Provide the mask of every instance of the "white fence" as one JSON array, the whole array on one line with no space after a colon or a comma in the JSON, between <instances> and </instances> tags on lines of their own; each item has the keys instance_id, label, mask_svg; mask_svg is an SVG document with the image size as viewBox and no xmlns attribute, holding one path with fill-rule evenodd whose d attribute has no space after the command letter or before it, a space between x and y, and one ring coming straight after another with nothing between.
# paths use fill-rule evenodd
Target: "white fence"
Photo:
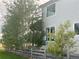
<instances>
[{"instance_id":1,"label":"white fence","mask_svg":"<svg viewBox=\"0 0 79 59\"><path fill-rule=\"evenodd\" d=\"M31 57L33 59L57 59L57 57L53 56L50 54L46 53L42 50L32 50L26 49L28 50L23 50L11 51L9 52L17 53L15 54L20 55L26 57ZM79 59L79 56L70 56L70 59ZM68 59L66 57L63 59Z\"/></svg>"}]
</instances>

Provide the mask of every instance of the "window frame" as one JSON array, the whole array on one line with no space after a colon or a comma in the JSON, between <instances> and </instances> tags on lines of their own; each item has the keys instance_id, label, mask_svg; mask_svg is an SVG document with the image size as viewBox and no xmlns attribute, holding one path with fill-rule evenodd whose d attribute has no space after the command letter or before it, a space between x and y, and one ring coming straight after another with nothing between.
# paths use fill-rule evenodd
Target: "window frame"
<instances>
[{"instance_id":1,"label":"window frame","mask_svg":"<svg viewBox=\"0 0 79 59\"><path fill-rule=\"evenodd\" d=\"M46 7L46 17L47 17L55 15L56 11L56 4L55 2L51 4ZM49 14L48 11L48 7L52 6L53 4L55 6L54 9L54 13L50 15L47 14Z\"/></svg>"},{"instance_id":2,"label":"window frame","mask_svg":"<svg viewBox=\"0 0 79 59\"><path fill-rule=\"evenodd\" d=\"M79 25L79 23L75 23L74 25L74 29L75 33L79 35L79 31L77 25Z\"/></svg>"},{"instance_id":3,"label":"window frame","mask_svg":"<svg viewBox=\"0 0 79 59\"><path fill-rule=\"evenodd\" d=\"M54 41L54 38L52 34L54 33L55 35L55 27L49 27L47 28L46 29L46 41ZM50 40L50 38L51 38L51 39ZM53 39L52 40L52 38L53 38Z\"/></svg>"}]
</instances>

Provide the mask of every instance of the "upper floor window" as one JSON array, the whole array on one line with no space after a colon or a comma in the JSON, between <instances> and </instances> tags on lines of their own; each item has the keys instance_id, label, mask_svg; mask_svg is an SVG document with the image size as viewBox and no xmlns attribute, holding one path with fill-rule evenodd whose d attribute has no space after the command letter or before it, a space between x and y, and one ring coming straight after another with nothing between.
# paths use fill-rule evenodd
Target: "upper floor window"
<instances>
[{"instance_id":1,"label":"upper floor window","mask_svg":"<svg viewBox=\"0 0 79 59\"><path fill-rule=\"evenodd\" d=\"M78 34L79 34L79 23L77 23L74 25L75 33Z\"/></svg>"},{"instance_id":2,"label":"upper floor window","mask_svg":"<svg viewBox=\"0 0 79 59\"><path fill-rule=\"evenodd\" d=\"M49 6L47 8L47 17L55 14L55 4L53 4Z\"/></svg>"}]
</instances>

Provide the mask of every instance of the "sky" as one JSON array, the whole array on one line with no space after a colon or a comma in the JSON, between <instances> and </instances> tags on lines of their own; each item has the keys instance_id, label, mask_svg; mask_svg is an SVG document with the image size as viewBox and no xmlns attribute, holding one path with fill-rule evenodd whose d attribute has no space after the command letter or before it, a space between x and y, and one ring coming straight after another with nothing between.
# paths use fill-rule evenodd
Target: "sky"
<instances>
[{"instance_id":1,"label":"sky","mask_svg":"<svg viewBox=\"0 0 79 59\"><path fill-rule=\"evenodd\" d=\"M0 0L0 35L2 35L1 32L4 21L4 16L6 12L6 10L4 4L1 2L6 1L7 1L7 2L12 0ZM40 0L38 3L41 5L42 4L48 1L49 0Z\"/></svg>"}]
</instances>

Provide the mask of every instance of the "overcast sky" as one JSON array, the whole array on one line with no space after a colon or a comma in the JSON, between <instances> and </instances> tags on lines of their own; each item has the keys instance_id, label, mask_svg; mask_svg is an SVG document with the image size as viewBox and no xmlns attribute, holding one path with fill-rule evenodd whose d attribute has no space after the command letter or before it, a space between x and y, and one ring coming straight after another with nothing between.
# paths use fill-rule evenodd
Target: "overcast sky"
<instances>
[{"instance_id":1,"label":"overcast sky","mask_svg":"<svg viewBox=\"0 0 79 59\"><path fill-rule=\"evenodd\" d=\"M2 26L4 22L4 18L3 15L5 15L6 10L4 4L3 5L2 1L8 1L6 2L11 1L13 0L0 0L0 34L1 32ZM39 4L42 4L48 1L49 0L40 0Z\"/></svg>"}]
</instances>

